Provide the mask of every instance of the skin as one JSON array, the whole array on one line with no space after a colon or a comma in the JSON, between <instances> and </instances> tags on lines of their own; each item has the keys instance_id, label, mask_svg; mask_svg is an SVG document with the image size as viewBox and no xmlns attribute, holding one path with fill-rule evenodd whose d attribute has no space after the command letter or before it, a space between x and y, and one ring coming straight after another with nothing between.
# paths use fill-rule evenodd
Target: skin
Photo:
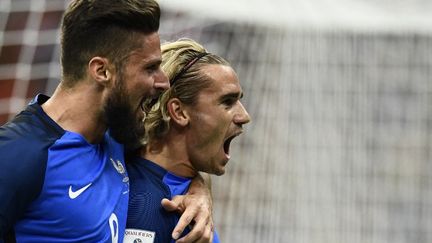
<instances>
[{"instance_id":1,"label":"skin","mask_svg":"<svg viewBox=\"0 0 432 243\"><path fill-rule=\"evenodd\" d=\"M52 96L42 107L46 113L64 129L81 134L90 143L99 143L108 127L104 119L103 107L109 97L112 93L121 78L116 71L114 66L108 59L101 57L93 57L89 62L86 77L71 88L65 88L61 83ZM151 34L140 36L143 48L142 52L136 51L131 52L125 64L124 80L126 80L124 86L129 98L129 105L139 119L143 117L140 106L143 99L152 97L156 95L169 87L167 78L160 68L161 59L159 35L156 32ZM82 114L88 114L84 117Z\"/></svg>"},{"instance_id":2,"label":"skin","mask_svg":"<svg viewBox=\"0 0 432 243\"><path fill-rule=\"evenodd\" d=\"M111 97L119 94L123 97L127 97L126 104L135 116L134 120L140 120L144 117L140 106L144 100L156 96L170 86L167 78L160 67L161 60L160 41L158 33L140 34L141 48L131 52L126 56L122 71L116 69L114 64L104 57L96 56L89 60L85 77L70 88L60 84L50 99L42 105L43 111L65 130L81 134L90 144L100 143L108 127L106 120L107 115L105 108ZM180 220L175 229L173 235L179 235L193 220L200 223L186 236L178 242L210 242L212 236L211 201L209 190L202 177L198 177L190 191L188 196L177 197L170 201L164 201L163 206L168 210L179 210L183 213Z\"/></svg>"},{"instance_id":3,"label":"skin","mask_svg":"<svg viewBox=\"0 0 432 243\"><path fill-rule=\"evenodd\" d=\"M169 171L177 175L185 177L193 177L197 175L199 171L220 175L224 174L226 165L230 157L226 144L227 139L240 135L242 132L242 125L250 122L250 117L240 100L243 94L238 78L234 71L231 67L220 65L206 65L201 69L213 82L209 87L201 91L198 96L196 104L189 106L182 103L179 99L175 98L168 101L167 106L171 119L171 128L163 139L152 141L144 148L141 151L141 156L154 162ZM202 227L201 224L209 224L209 222L201 221L195 221L195 227ZM205 233L212 235L213 225L211 222L211 231Z\"/></svg>"},{"instance_id":4,"label":"skin","mask_svg":"<svg viewBox=\"0 0 432 243\"><path fill-rule=\"evenodd\" d=\"M210 190L207 185L210 185L210 179L208 174L200 174L192 180L188 193L187 192L188 197L180 196L176 196L171 200L163 199L161 203L166 210L171 211L183 212L183 213L172 233L172 238L177 239L176 243L194 242L199 243L213 242L213 233L214 227L212 219L207 216L209 215L202 212L207 212L201 208L205 208L208 212L212 212L212 201L207 197L198 196L203 194L202 190L208 190L206 195L211 195ZM190 225L193 220L194 226L192 231L182 238L178 239L184 229ZM200 206L198 207L185 207L193 202ZM190 217L185 215L196 215L195 218ZM204 201L204 199L208 199L208 201Z\"/></svg>"},{"instance_id":5,"label":"skin","mask_svg":"<svg viewBox=\"0 0 432 243\"><path fill-rule=\"evenodd\" d=\"M250 122L250 117L240 100L243 95L237 76L232 68L224 65L207 65L202 68L202 71L213 80L212 84L207 88L201 91L197 98L196 105L186 105L176 98L169 100L167 104L171 119L172 125L170 130L163 140L153 141L146 148L141 155L148 159L155 161L164 168L177 175L185 177L193 177L200 171L218 175L224 174L226 164L230 158L229 151L224 145L227 140L242 133L242 125Z\"/></svg>"},{"instance_id":6,"label":"skin","mask_svg":"<svg viewBox=\"0 0 432 243\"><path fill-rule=\"evenodd\" d=\"M144 47L131 52L125 70L124 80L131 80L125 84L130 96L130 100L138 116L142 118L141 107L141 103L144 99L158 96L159 92L169 88L169 83L167 77L160 68L161 60L160 41L158 33L153 33L143 40L143 45Z\"/></svg>"},{"instance_id":7,"label":"skin","mask_svg":"<svg viewBox=\"0 0 432 243\"><path fill-rule=\"evenodd\" d=\"M225 147L224 145L227 140L242 133L242 125L250 122L250 117L240 100L243 95L238 78L233 69L229 66L217 65L209 65L204 67L202 71L213 80L212 85L200 92L197 100L197 104L193 106L185 106L185 112L189 118L186 140L186 150L190 164L196 171L202 171L212 174L221 175L225 173L225 167L230 158L229 151L229 146Z\"/></svg>"},{"instance_id":8,"label":"skin","mask_svg":"<svg viewBox=\"0 0 432 243\"><path fill-rule=\"evenodd\" d=\"M106 120L111 128L113 137L130 148L140 148L140 139L144 136L143 113L141 104L146 100L150 100L154 97L157 97L161 90L166 89L169 85L166 77L160 68L161 58L159 43L159 37L156 33L143 40L142 48L136 49L123 58L127 60L127 64L118 71L115 80L104 107L104 112L106 116Z\"/></svg>"}]
</instances>

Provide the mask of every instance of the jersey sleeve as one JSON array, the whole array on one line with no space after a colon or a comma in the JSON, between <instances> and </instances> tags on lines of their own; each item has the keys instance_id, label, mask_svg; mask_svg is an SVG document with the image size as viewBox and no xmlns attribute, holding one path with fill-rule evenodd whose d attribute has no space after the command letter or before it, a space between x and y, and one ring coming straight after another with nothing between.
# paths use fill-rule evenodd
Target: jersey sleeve
<instances>
[{"instance_id":1,"label":"jersey sleeve","mask_svg":"<svg viewBox=\"0 0 432 243\"><path fill-rule=\"evenodd\" d=\"M0 239L3 239L8 232L13 229L15 223L24 213L29 204L38 197L43 186L46 167L46 161L49 143L43 142L45 138L37 138L29 129L23 129L15 124L11 124L0 128L0 221ZM27 137L27 133L33 135Z\"/></svg>"}]
</instances>

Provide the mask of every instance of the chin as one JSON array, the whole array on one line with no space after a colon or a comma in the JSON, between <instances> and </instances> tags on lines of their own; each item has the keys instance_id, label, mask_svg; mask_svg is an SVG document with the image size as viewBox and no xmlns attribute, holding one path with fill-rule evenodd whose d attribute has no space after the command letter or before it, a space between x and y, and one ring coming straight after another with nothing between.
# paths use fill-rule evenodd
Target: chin
<instances>
[{"instance_id":1,"label":"chin","mask_svg":"<svg viewBox=\"0 0 432 243\"><path fill-rule=\"evenodd\" d=\"M221 169L214 172L213 174L217 176L221 176L221 175L225 174L225 168L221 168Z\"/></svg>"}]
</instances>

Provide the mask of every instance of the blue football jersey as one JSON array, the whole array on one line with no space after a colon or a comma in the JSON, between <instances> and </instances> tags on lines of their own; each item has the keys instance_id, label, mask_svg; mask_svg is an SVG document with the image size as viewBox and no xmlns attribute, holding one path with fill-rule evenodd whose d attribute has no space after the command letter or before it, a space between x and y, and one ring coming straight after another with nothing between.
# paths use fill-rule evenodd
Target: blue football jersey
<instances>
[{"instance_id":1,"label":"blue football jersey","mask_svg":"<svg viewBox=\"0 0 432 243\"><path fill-rule=\"evenodd\" d=\"M127 162L127 169L131 180L129 206L127 222L127 227L124 240L125 243L162 243L175 242L171 237L173 231L179 219L179 215L174 212L166 212L161 205L161 200L164 198L172 199L175 195L183 195L188 191L191 179L174 175L153 162L139 157L136 157ZM213 242L218 243L219 239L215 231ZM183 232L182 236L186 235L190 231L188 228Z\"/></svg>"},{"instance_id":2,"label":"blue football jersey","mask_svg":"<svg viewBox=\"0 0 432 243\"><path fill-rule=\"evenodd\" d=\"M39 94L29 105L26 109L10 122L0 128L0 182L0 238L14 231L17 242L122 242L126 221L129 192L129 180L124 163L123 146L110 137L108 131L104 136L103 141L99 144L90 144L79 134L64 130L53 121L42 109L40 105L49 98Z\"/></svg>"}]
</instances>

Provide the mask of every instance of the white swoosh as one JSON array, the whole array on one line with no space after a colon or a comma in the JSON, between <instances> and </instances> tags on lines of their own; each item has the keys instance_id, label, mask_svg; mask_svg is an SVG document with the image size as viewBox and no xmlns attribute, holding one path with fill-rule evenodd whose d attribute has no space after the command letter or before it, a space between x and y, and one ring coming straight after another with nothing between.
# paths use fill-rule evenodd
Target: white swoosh
<instances>
[{"instance_id":1,"label":"white swoosh","mask_svg":"<svg viewBox=\"0 0 432 243\"><path fill-rule=\"evenodd\" d=\"M69 187L69 196L71 199L75 199L77 197L86 190L86 189L90 187L92 183L89 183L89 184L75 191L72 191L72 186Z\"/></svg>"}]
</instances>

